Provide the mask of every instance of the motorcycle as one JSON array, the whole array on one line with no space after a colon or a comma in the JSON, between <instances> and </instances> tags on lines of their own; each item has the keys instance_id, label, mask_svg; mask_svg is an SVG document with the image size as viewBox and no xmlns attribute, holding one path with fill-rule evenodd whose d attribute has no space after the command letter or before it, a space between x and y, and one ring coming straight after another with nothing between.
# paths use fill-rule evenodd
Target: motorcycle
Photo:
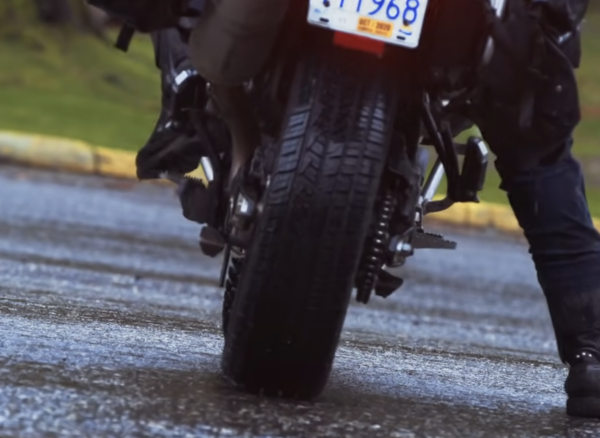
<instances>
[{"instance_id":1,"label":"motorcycle","mask_svg":"<svg viewBox=\"0 0 600 438\"><path fill-rule=\"evenodd\" d=\"M484 17L491 12L501 18L506 0L208 0L189 39L194 65L209 84L205 109L194 118L197 131L209 146L202 161L206 195L204 226L200 244L204 253L213 257L223 254L221 284L225 289L222 317L225 342L221 363L224 375L237 387L249 392L311 400L322 392L328 380L353 290L357 301L366 305L374 294L385 299L402 286L403 280L386 270L402 266L419 248L455 249L457 244L423 230L424 216L448 209L456 202L479 202L477 194L482 190L488 162L488 151L482 139L471 136L464 145L453 140L467 126L454 110L468 101L479 71L489 60L495 48ZM423 148L433 148L437 157L427 176ZM443 199L433 199L445 176L448 191Z\"/></svg>"}]
</instances>

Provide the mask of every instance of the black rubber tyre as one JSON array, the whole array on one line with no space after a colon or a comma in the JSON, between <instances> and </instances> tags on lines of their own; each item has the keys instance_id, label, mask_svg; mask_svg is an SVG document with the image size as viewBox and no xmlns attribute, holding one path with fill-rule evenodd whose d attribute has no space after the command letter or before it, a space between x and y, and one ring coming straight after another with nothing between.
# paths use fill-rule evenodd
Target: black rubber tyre
<instances>
[{"instance_id":1,"label":"black rubber tyre","mask_svg":"<svg viewBox=\"0 0 600 438\"><path fill-rule=\"evenodd\" d=\"M243 390L278 396L309 399L320 394L328 380L348 306L355 276L372 215L385 163L395 109L394 94L381 75L377 59L368 55L332 49L328 54L309 54L298 65L292 89L285 126L261 215L238 282L226 332L222 366L225 376Z\"/></svg>"}]
</instances>

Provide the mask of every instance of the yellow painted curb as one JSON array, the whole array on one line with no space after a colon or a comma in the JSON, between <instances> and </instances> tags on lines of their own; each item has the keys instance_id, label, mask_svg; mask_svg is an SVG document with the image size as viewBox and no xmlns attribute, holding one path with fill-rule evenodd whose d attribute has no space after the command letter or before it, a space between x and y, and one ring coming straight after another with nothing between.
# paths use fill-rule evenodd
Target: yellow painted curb
<instances>
[{"instance_id":1,"label":"yellow painted curb","mask_svg":"<svg viewBox=\"0 0 600 438\"><path fill-rule=\"evenodd\" d=\"M478 204L456 204L447 210L427 216L432 219L458 225L465 225L477 228L493 228L501 231L510 232L519 232L521 229L512 210L509 206L482 202Z\"/></svg>"},{"instance_id":2,"label":"yellow painted curb","mask_svg":"<svg viewBox=\"0 0 600 438\"><path fill-rule=\"evenodd\" d=\"M96 165L95 174L131 179L137 179L135 162L136 154L130 152L122 151L101 147L96 147L94 151L96 159Z\"/></svg>"},{"instance_id":3,"label":"yellow painted curb","mask_svg":"<svg viewBox=\"0 0 600 438\"><path fill-rule=\"evenodd\" d=\"M0 161L8 161L36 167L49 168L60 171L82 173L128 179L136 179L135 153L94 146L82 141L56 137L36 135L14 132L0 131ZM521 229L510 207L505 205L486 203L478 204L456 204L448 210L428 216L432 219L447 223L478 228L492 228L507 232L519 232ZM206 182L206 177L201 168L191 173ZM600 230L600 218L595 218L594 223L596 228Z\"/></svg>"},{"instance_id":4,"label":"yellow painted curb","mask_svg":"<svg viewBox=\"0 0 600 438\"><path fill-rule=\"evenodd\" d=\"M13 132L0 132L0 159L17 162L38 167L53 168L64 171L91 173L95 170L95 160L92 147L85 142L55 137L31 135Z\"/></svg>"}]
</instances>

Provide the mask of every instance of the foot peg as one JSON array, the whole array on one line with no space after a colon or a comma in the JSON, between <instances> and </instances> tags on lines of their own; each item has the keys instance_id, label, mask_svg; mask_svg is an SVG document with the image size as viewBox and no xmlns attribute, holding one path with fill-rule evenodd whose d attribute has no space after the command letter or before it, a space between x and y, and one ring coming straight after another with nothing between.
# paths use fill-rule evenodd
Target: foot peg
<instances>
[{"instance_id":1,"label":"foot peg","mask_svg":"<svg viewBox=\"0 0 600 438\"><path fill-rule=\"evenodd\" d=\"M452 241L447 240L442 236L437 234L422 232L417 232L413 235L411 243L414 249L442 249L453 250L457 248L457 243Z\"/></svg>"},{"instance_id":2,"label":"foot peg","mask_svg":"<svg viewBox=\"0 0 600 438\"><path fill-rule=\"evenodd\" d=\"M411 234L409 246L411 254L414 249L444 249L455 250L458 243L444 239L441 235L420 231ZM382 269L379 272L377 281L375 285L375 294L380 297L387 298L404 285L404 280ZM397 264L393 266L399 266L402 264ZM397 243L395 246L398 247Z\"/></svg>"}]
</instances>

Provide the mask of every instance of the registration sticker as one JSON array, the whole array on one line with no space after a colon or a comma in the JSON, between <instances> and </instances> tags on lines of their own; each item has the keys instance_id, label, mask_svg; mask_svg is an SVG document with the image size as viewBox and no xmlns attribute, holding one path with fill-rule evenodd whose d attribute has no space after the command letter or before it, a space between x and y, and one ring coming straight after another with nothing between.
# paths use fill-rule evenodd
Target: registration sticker
<instances>
[{"instance_id":1,"label":"registration sticker","mask_svg":"<svg viewBox=\"0 0 600 438\"><path fill-rule=\"evenodd\" d=\"M391 38L393 34L394 27L394 23L385 22L364 17L360 17L357 28L358 31L384 37L385 38Z\"/></svg>"}]
</instances>

